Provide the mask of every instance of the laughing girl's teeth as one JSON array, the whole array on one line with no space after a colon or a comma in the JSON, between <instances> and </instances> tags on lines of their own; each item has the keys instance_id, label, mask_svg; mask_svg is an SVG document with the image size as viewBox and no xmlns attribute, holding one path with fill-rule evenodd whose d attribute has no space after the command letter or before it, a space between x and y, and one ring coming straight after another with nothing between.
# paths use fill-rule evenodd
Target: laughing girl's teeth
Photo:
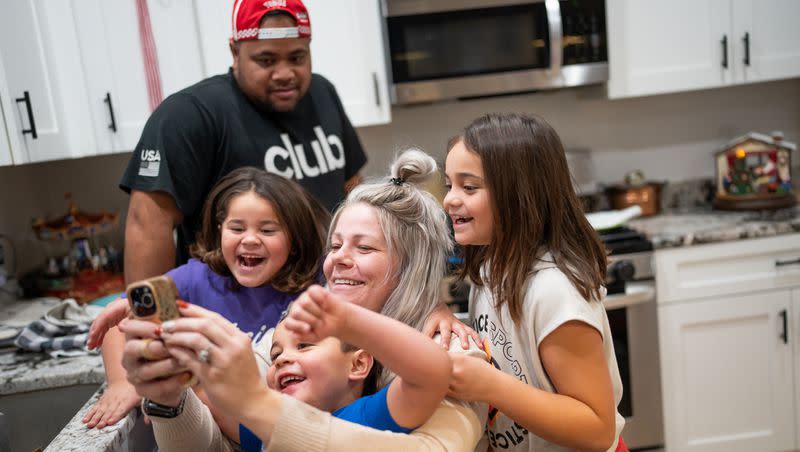
<instances>
[{"instance_id":1,"label":"laughing girl's teeth","mask_svg":"<svg viewBox=\"0 0 800 452\"><path fill-rule=\"evenodd\" d=\"M255 256L239 255L239 261L240 265L247 267L254 267L258 265L265 260L260 256Z\"/></svg>"}]
</instances>

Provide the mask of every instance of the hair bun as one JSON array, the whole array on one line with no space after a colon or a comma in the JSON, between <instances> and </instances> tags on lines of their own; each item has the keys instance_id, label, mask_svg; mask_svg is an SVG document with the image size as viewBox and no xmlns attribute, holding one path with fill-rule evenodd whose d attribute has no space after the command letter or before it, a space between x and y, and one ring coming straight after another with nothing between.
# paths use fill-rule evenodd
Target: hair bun
<instances>
[{"instance_id":1,"label":"hair bun","mask_svg":"<svg viewBox=\"0 0 800 452\"><path fill-rule=\"evenodd\" d=\"M416 185L423 183L436 173L437 169L437 163L431 156L418 149L413 148L402 152L395 160L390 169L391 178Z\"/></svg>"}]
</instances>

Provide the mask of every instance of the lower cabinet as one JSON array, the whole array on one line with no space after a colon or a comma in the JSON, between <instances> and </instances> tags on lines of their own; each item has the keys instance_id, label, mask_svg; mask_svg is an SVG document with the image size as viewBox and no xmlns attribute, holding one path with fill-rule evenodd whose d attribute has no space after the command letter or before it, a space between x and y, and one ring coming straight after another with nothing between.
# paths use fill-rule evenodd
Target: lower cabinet
<instances>
[{"instance_id":1,"label":"lower cabinet","mask_svg":"<svg viewBox=\"0 0 800 452\"><path fill-rule=\"evenodd\" d=\"M658 286L668 286L663 300L659 292L658 319L666 451L730 452L741 451L792 451L800 448L797 435L800 429L800 286L800 240L800 234L779 237L658 251L655 256ZM732 275L729 271L733 261L745 264ZM796 253L794 259L785 259L786 253ZM753 262L754 268L747 271L747 262ZM692 275L678 280L684 272Z\"/></svg>"}]
</instances>

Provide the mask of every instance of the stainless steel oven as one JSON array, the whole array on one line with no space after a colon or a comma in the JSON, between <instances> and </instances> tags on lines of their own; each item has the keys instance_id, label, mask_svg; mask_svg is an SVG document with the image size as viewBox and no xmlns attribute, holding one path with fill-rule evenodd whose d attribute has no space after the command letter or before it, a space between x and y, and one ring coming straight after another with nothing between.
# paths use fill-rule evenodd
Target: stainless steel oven
<instances>
[{"instance_id":1,"label":"stainless steel oven","mask_svg":"<svg viewBox=\"0 0 800 452\"><path fill-rule=\"evenodd\" d=\"M407 104L453 98L463 98L564 87L603 82L608 79L604 0L383 0L383 9L386 21L388 59L393 80L393 101L397 104Z\"/></svg>"},{"instance_id":2,"label":"stainless steel oven","mask_svg":"<svg viewBox=\"0 0 800 452\"><path fill-rule=\"evenodd\" d=\"M630 449L663 447L664 441L655 284L654 277L652 244L641 234L626 227L600 234L610 252L607 282L608 293L605 302L623 388L623 397L618 409L627 420L622 435Z\"/></svg>"}]
</instances>

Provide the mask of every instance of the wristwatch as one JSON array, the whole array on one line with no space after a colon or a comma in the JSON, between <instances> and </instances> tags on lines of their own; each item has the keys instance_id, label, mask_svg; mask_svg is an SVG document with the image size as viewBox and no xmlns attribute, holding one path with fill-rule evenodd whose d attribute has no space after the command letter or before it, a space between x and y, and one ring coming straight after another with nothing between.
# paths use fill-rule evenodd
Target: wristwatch
<instances>
[{"instance_id":1,"label":"wristwatch","mask_svg":"<svg viewBox=\"0 0 800 452\"><path fill-rule=\"evenodd\" d=\"M185 390L178 405L174 407L160 404L145 398L142 401L141 408L144 414L151 417L166 418L174 418L181 414L183 410L186 398L186 393Z\"/></svg>"}]
</instances>

